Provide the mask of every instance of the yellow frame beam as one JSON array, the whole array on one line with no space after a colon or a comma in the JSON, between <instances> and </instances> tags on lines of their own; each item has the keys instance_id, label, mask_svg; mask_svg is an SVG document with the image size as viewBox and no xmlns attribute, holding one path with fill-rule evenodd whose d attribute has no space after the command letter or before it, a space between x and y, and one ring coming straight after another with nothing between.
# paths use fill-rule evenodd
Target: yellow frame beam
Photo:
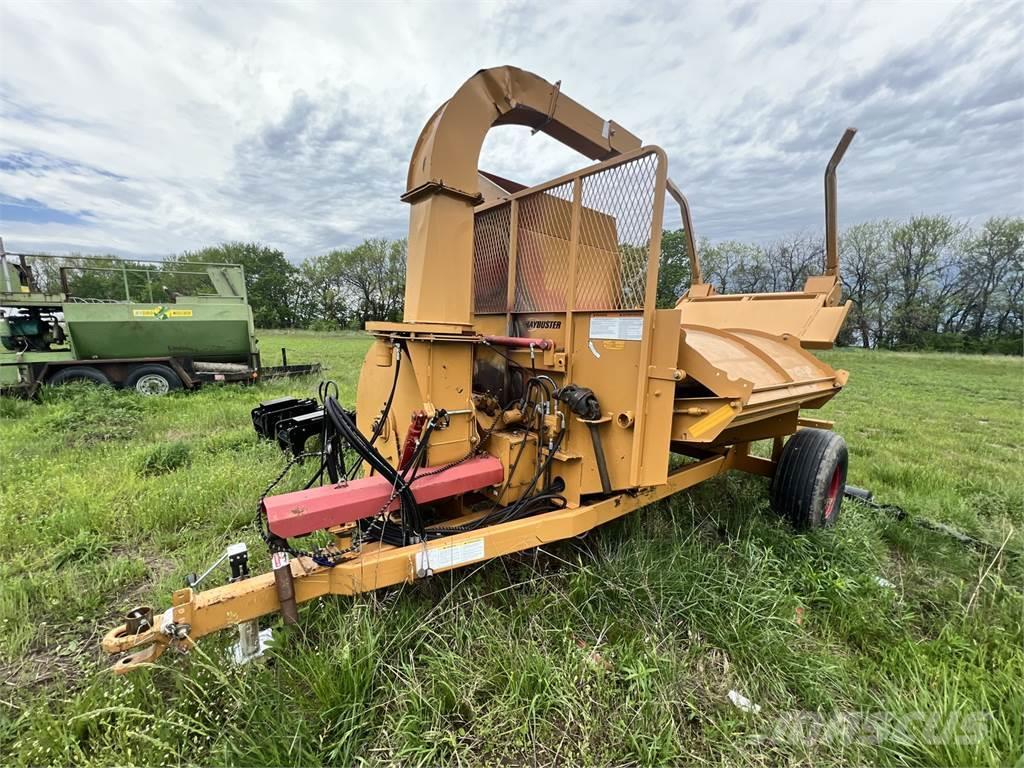
<instances>
[{"instance_id":1,"label":"yellow frame beam","mask_svg":"<svg viewBox=\"0 0 1024 768\"><path fill-rule=\"evenodd\" d=\"M320 567L307 558L293 559L291 563L296 603L303 603L325 595L352 595L417 580L417 554L461 546L480 556L431 568L436 573L577 536L608 522L737 467L746 452L734 447L725 453L681 467L669 474L667 483L613 496L589 505L553 511L421 544L399 547L371 544L365 546L361 554L332 568ZM174 592L169 620L184 631L178 637L165 632L160 619L153 628L131 635L124 624L110 631L103 639L103 648L109 655L142 649L119 660L113 670L121 674L154 661L172 644L186 651L202 636L281 610L273 572L197 593L188 587Z\"/></svg>"}]
</instances>

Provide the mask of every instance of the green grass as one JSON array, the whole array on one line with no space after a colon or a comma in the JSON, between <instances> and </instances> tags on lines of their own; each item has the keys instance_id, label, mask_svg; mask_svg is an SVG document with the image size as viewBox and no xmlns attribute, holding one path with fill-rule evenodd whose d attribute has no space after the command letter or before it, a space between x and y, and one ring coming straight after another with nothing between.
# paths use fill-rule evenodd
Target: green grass
<instances>
[{"instance_id":1,"label":"green grass","mask_svg":"<svg viewBox=\"0 0 1024 768\"><path fill-rule=\"evenodd\" d=\"M251 526L256 498L284 464L277 447L255 440L247 413L261 398L314 392L316 379L217 388L155 400L85 388L48 394L42 405L0 399L0 680L0 764L115 764L290 765L373 763L459 764L524 763L782 765L1012 765L1024 748L1024 574L1019 558L981 553L913 524L915 517L940 521L1008 550L1024 551L1024 367L1020 359L834 351L825 359L852 372L848 388L822 412L849 441L851 481L908 510L908 522L848 503L834 530L796 536L767 510L765 480L737 475L723 477L570 542L354 599L328 598L303 607L299 629L278 629L269 660L234 669L224 658L233 633L204 638L195 654L166 654L157 668L118 679L107 673L97 642L124 609L143 602L162 608L188 572L200 570L233 540L249 542L254 572L268 568L268 558ZM350 404L367 339L363 336L263 333L262 345L272 363L285 345L291 362L321 358ZM759 714L742 712L727 701L733 689L760 705ZM287 477L286 488L302 483L299 469ZM812 715L828 727L811 734ZM805 738L786 726L806 725Z\"/></svg>"}]
</instances>

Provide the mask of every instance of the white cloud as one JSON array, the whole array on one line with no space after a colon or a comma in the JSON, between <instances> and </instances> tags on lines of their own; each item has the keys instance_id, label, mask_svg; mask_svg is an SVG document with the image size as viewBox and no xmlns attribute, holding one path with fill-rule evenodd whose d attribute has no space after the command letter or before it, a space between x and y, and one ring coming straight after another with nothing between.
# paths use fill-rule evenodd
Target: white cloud
<instances>
[{"instance_id":1,"label":"white cloud","mask_svg":"<svg viewBox=\"0 0 1024 768\"><path fill-rule=\"evenodd\" d=\"M842 220L937 211L965 217L1021 213L1024 154L1024 75L1021 68L1022 21L1020 5L918 3L740 4L478 4L315 3L119 4L1 3L0 8L0 200L31 201L81 220L23 221L9 212L0 225L8 249L81 249L143 254L169 253L229 239L257 239L282 248L295 259L372 236L403 236L407 213L399 200L414 138L430 113L478 68L509 63L562 82L565 93L669 151L673 175L691 198L700 235L765 239L796 229L821 228L821 169L845 124L862 129L842 169ZM492 131L481 157L484 168L532 183L583 163L551 140L522 128Z\"/></svg>"}]
</instances>

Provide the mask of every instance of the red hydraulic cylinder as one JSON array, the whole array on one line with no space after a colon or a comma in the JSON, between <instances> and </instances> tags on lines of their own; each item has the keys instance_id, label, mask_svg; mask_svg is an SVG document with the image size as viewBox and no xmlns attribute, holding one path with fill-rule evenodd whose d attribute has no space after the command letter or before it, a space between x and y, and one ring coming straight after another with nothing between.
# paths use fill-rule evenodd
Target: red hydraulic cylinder
<instances>
[{"instance_id":1,"label":"red hydraulic cylinder","mask_svg":"<svg viewBox=\"0 0 1024 768\"><path fill-rule=\"evenodd\" d=\"M494 335L486 335L482 337L485 342L497 346L502 346L512 348L533 348L541 350L545 350L554 349L554 342L549 339L540 339L529 337L517 337Z\"/></svg>"},{"instance_id":2,"label":"red hydraulic cylinder","mask_svg":"<svg viewBox=\"0 0 1024 768\"><path fill-rule=\"evenodd\" d=\"M342 486L331 485L266 497L262 503L271 533L284 538L296 537L343 523L351 522L378 514L392 495L393 485L379 474L354 480ZM500 484L504 478L503 466L498 459L485 455L477 457L439 473L415 479L412 484L412 491L417 503L427 503ZM395 511L401 504L396 497L387 509Z\"/></svg>"}]
</instances>

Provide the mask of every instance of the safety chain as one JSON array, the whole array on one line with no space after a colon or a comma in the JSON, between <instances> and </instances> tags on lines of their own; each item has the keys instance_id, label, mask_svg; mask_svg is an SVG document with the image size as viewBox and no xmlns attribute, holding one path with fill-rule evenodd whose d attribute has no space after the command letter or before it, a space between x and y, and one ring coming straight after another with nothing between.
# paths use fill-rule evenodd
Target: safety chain
<instances>
[{"instance_id":1,"label":"safety chain","mask_svg":"<svg viewBox=\"0 0 1024 768\"><path fill-rule=\"evenodd\" d=\"M265 524L265 519L263 513L263 503L265 499L271 492L285 477L291 468L306 458L314 456L320 456L320 452L304 452L292 458L262 493L256 506L256 515L254 524L259 535L271 553L282 551L287 552L292 558L307 557L319 565L326 567L333 567L341 562L344 556L358 549L360 545L357 537L353 537L353 543L350 547L340 550L332 544L328 546L309 551L305 550L297 550L291 547L285 539L273 535Z\"/></svg>"},{"instance_id":2,"label":"safety chain","mask_svg":"<svg viewBox=\"0 0 1024 768\"><path fill-rule=\"evenodd\" d=\"M902 522L909 522L919 527L948 537L963 545L982 553L997 554L1001 553L1012 559L1021 559L1024 555L1020 552L995 545L991 543L968 535L946 524L915 515L911 516L901 507L895 504L887 503L881 503L874 501L871 492L853 488L848 486L844 496L845 498L874 510L888 514L896 520Z\"/></svg>"},{"instance_id":3,"label":"safety chain","mask_svg":"<svg viewBox=\"0 0 1024 768\"><path fill-rule=\"evenodd\" d=\"M262 493L257 504L254 526L265 544L271 552L283 551L296 558L307 557L323 567L335 567L349 554L358 550L361 545L358 527L353 537L353 543L345 549L338 549L334 544L312 550L297 550L290 546L285 538L274 536L266 525L263 513L263 501L284 478L293 466L310 457L321 456L321 451L300 453L292 458ZM444 465L416 474L409 482L410 486L420 479L443 473L467 462L483 451L483 446L497 427L507 406L501 412L489 429L484 432L476 446L461 458ZM392 488L391 496L374 518L386 514L387 509L397 496L397 486ZM347 481L346 477L340 484L344 485Z\"/></svg>"}]
</instances>

